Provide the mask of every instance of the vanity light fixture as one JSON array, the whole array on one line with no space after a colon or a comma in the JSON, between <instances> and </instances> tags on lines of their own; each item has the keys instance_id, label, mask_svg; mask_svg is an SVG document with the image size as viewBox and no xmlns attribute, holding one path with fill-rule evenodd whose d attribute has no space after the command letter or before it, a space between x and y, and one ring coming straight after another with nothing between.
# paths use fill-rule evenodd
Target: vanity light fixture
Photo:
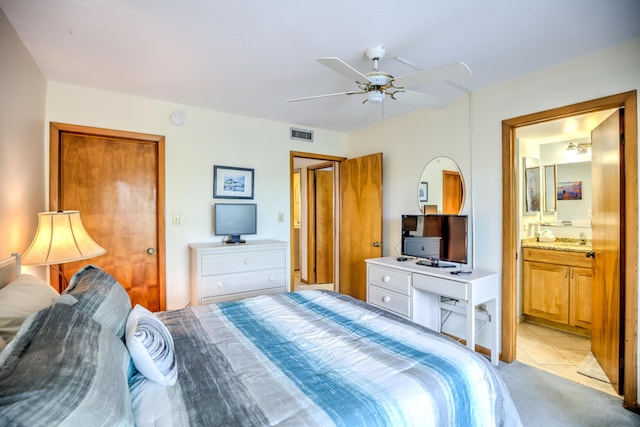
<instances>
[{"instance_id":1,"label":"vanity light fixture","mask_svg":"<svg viewBox=\"0 0 640 427\"><path fill-rule=\"evenodd\" d=\"M577 147L577 153L579 154L583 154L587 153L588 150L591 149L592 144L590 143L579 143Z\"/></svg>"},{"instance_id":2,"label":"vanity light fixture","mask_svg":"<svg viewBox=\"0 0 640 427\"><path fill-rule=\"evenodd\" d=\"M583 154L587 153L589 149L591 149L592 145L589 141L589 143L580 143L576 145L574 142L570 142L567 147L566 151L576 150L577 154Z\"/></svg>"}]
</instances>

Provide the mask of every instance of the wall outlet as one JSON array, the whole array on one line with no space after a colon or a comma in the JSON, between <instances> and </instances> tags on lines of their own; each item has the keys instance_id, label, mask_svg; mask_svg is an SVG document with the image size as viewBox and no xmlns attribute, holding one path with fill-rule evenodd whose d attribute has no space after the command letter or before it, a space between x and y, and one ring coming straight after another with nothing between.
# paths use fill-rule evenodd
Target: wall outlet
<instances>
[{"instance_id":1,"label":"wall outlet","mask_svg":"<svg viewBox=\"0 0 640 427\"><path fill-rule=\"evenodd\" d=\"M279 223L283 223L284 221L284 213L278 213L278 221Z\"/></svg>"}]
</instances>

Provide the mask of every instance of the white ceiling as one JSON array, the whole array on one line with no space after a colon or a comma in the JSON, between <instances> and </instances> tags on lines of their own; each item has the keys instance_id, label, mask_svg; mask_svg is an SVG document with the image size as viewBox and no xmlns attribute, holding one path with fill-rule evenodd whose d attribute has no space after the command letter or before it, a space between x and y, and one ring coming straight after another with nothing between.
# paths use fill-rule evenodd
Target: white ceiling
<instances>
[{"instance_id":1,"label":"white ceiling","mask_svg":"<svg viewBox=\"0 0 640 427\"><path fill-rule=\"evenodd\" d=\"M337 56L364 74L372 67L364 55L365 47L380 44L387 48L387 58L380 62L380 69L397 77L415 70L392 58L399 56L425 69L463 60L472 70L473 76L456 84L472 91L639 37L640 0L529 0L525 1L479 0L269 0L0 0L0 6L49 80L119 92L232 113L291 123L300 126L347 132L417 109L400 101L386 100L383 112L375 110L368 116L359 96L341 96L288 104L286 99L358 89L353 82L315 61L317 57ZM444 82L412 89L452 99L464 95L462 90Z\"/></svg>"}]
</instances>

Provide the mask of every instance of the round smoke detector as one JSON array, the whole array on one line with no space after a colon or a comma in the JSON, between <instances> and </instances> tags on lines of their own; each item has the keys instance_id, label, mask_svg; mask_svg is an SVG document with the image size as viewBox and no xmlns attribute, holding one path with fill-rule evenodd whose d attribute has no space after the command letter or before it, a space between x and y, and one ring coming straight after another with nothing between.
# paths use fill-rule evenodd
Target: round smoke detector
<instances>
[{"instance_id":1,"label":"round smoke detector","mask_svg":"<svg viewBox=\"0 0 640 427\"><path fill-rule=\"evenodd\" d=\"M185 117L183 113L176 111L170 114L169 118L171 123L177 126L179 126L183 125L185 121Z\"/></svg>"}]
</instances>

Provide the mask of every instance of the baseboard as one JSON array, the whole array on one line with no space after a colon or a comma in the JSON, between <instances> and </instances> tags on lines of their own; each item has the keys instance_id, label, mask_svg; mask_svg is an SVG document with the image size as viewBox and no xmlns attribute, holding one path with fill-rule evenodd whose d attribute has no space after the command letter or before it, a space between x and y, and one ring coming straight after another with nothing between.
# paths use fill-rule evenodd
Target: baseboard
<instances>
[{"instance_id":1,"label":"baseboard","mask_svg":"<svg viewBox=\"0 0 640 427\"><path fill-rule=\"evenodd\" d=\"M491 353L490 349L485 347L478 344L475 344L475 351L484 355L490 357ZM446 332L440 332L443 334L459 342L465 346L466 346L466 340ZM500 358L500 353L499 355L499 360Z\"/></svg>"}]
</instances>

